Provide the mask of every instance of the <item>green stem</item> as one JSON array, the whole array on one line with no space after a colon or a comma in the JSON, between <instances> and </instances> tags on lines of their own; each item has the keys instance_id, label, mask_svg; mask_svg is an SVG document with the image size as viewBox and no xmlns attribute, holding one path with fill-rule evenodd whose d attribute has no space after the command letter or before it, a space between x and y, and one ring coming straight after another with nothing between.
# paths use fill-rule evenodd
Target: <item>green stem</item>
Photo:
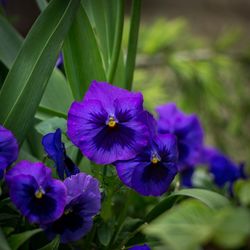
<instances>
[{"instance_id":1,"label":"green stem","mask_svg":"<svg viewBox=\"0 0 250 250\"><path fill-rule=\"evenodd\" d=\"M117 67L121 47L123 30L124 18L124 0L118 0L118 15L117 22L115 30L114 47L112 54L111 61L108 72L108 78L107 76L108 82L112 83L114 78Z\"/></svg>"},{"instance_id":2,"label":"green stem","mask_svg":"<svg viewBox=\"0 0 250 250\"><path fill-rule=\"evenodd\" d=\"M138 36L139 32L140 18L141 0L133 0L132 6L132 10L130 27L128 44L128 48L125 69L125 80L126 88L130 91L132 87L133 77L135 66L137 48Z\"/></svg>"},{"instance_id":3,"label":"green stem","mask_svg":"<svg viewBox=\"0 0 250 250\"><path fill-rule=\"evenodd\" d=\"M122 209L119 213L117 225L116 225L113 236L112 237L109 245L109 249L113 249L113 245L116 241L123 227L123 224L126 218L128 210L130 203L129 196L130 198L130 190L127 190L126 196L124 198L126 201Z\"/></svg>"}]
</instances>

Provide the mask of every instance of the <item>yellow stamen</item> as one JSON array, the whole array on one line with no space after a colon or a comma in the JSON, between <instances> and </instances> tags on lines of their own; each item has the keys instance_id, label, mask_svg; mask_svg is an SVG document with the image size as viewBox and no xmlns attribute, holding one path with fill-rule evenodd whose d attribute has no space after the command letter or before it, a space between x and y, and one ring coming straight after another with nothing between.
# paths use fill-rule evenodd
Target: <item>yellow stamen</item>
<instances>
[{"instance_id":1,"label":"yellow stamen","mask_svg":"<svg viewBox=\"0 0 250 250\"><path fill-rule=\"evenodd\" d=\"M155 164L156 164L160 161L157 156L153 156L151 160L152 163Z\"/></svg>"},{"instance_id":2,"label":"yellow stamen","mask_svg":"<svg viewBox=\"0 0 250 250\"><path fill-rule=\"evenodd\" d=\"M43 197L43 193L42 190L39 189L39 190L35 192L35 196L36 198L41 199Z\"/></svg>"},{"instance_id":3,"label":"yellow stamen","mask_svg":"<svg viewBox=\"0 0 250 250\"><path fill-rule=\"evenodd\" d=\"M109 117L108 125L111 129L112 128L116 126L116 122L115 118L111 116L112 117Z\"/></svg>"}]
</instances>

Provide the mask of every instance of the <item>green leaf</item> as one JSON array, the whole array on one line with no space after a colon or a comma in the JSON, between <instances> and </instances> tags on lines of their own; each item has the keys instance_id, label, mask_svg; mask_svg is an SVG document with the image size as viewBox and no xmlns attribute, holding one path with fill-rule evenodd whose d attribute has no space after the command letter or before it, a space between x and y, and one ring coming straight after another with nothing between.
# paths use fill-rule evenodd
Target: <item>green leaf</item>
<instances>
[{"instance_id":1,"label":"green leaf","mask_svg":"<svg viewBox=\"0 0 250 250\"><path fill-rule=\"evenodd\" d=\"M133 0L132 3L132 9L129 36L128 47L127 51L126 66L126 71L125 80L126 88L129 90L133 89L132 88L133 77L134 73L137 50L137 46L139 31L140 20L141 0Z\"/></svg>"},{"instance_id":2,"label":"green leaf","mask_svg":"<svg viewBox=\"0 0 250 250\"><path fill-rule=\"evenodd\" d=\"M8 239L9 244L12 250L17 250L23 243L29 239L34 235L42 231L42 229L36 229L32 230L17 234L13 235L11 235Z\"/></svg>"},{"instance_id":3,"label":"green leaf","mask_svg":"<svg viewBox=\"0 0 250 250\"><path fill-rule=\"evenodd\" d=\"M151 221L164 212L173 206L177 199L177 198L186 197L190 197L199 200L205 204L209 207L213 209L219 208L225 206L229 204L229 201L223 196L217 193L208 190L202 189L184 189L173 193L163 200L157 205L152 209L146 217L146 221L149 222Z\"/></svg>"},{"instance_id":4,"label":"green leaf","mask_svg":"<svg viewBox=\"0 0 250 250\"><path fill-rule=\"evenodd\" d=\"M43 109L52 110L53 112L57 112L62 114L66 117L67 117L67 113L70 106L74 100L73 97L70 87L61 71L55 69L52 74L45 91L39 106Z\"/></svg>"},{"instance_id":5,"label":"green leaf","mask_svg":"<svg viewBox=\"0 0 250 250\"><path fill-rule=\"evenodd\" d=\"M11 67L16 56L22 44L22 38L18 33L11 25L3 16L0 16L0 60L4 63L7 68Z\"/></svg>"},{"instance_id":6,"label":"green leaf","mask_svg":"<svg viewBox=\"0 0 250 250\"><path fill-rule=\"evenodd\" d=\"M48 4L46 0L36 0L38 6L41 11L44 11L46 8Z\"/></svg>"},{"instance_id":7,"label":"green leaf","mask_svg":"<svg viewBox=\"0 0 250 250\"><path fill-rule=\"evenodd\" d=\"M54 117L52 118L41 122L35 126L36 130L42 135L44 135L48 133L54 132L57 128L60 128L65 134L66 130L66 120L62 118L56 117Z\"/></svg>"},{"instance_id":8,"label":"green leaf","mask_svg":"<svg viewBox=\"0 0 250 250\"><path fill-rule=\"evenodd\" d=\"M112 233L113 233L111 228L110 227L107 223L103 223L98 229L97 232L98 238L101 244L105 246L109 246L108 245L111 239L112 235Z\"/></svg>"},{"instance_id":9,"label":"green leaf","mask_svg":"<svg viewBox=\"0 0 250 250\"><path fill-rule=\"evenodd\" d=\"M57 236L55 239L45 246L39 249L40 250L57 250L59 246L60 242L60 236Z\"/></svg>"},{"instance_id":10,"label":"green leaf","mask_svg":"<svg viewBox=\"0 0 250 250\"><path fill-rule=\"evenodd\" d=\"M248 206L250 205L250 180L239 180L234 184L234 188L235 194L243 205Z\"/></svg>"},{"instance_id":11,"label":"green leaf","mask_svg":"<svg viewBox=\"0 0 250 250\"><path fill-rule=\"evenodd\" d=\"M9 246L7 241L0 227L0 244L1 242L0 246L0 250L11 250L10 246Z\"/></svg>"},{"instance_id":12,"label":"green leaf","mask_svg":"<svg viewBox=\"0 0 250 250\"><path fill-rule=\"evenodd\" d=\"M144 230L145 233L158 238L162 241L167 249L178 250L193 250L198 249L198 246L205 242L209 239L212 232L213 228L211 217L213 216L214 211L207 207L207 206L196 200L187 200L174 209L167 212L158 218L154 221L147 227Z\"/></svg>"},{"instance_id":13,"label":"green leaf","mask_svg":"<svg viewBox=\"0 0 250 250\"><path fill-rule=\"evenodd\" d=\"M91 22L93 28L95 32L99 47L100 47L102 57L105 66L105 70L108 71L109 67L114 46L115 29L117 24L117 15L118 11L117 11L120 0L83 0L82 3L87 14Z\"/></svg>"},{"instance_id":14,"label":"green leaf","mask_svg":"<svg viewBox=\"0 0 250 250\"><path fill-rule=\"evenodd\" d=\"M94 33L87 15L83 7L80 6L74 21L68 34L65 40L63 50L65 71L73 93L75 99L81 100L85 92L88 88L90 84L93 80L97 80L101 81L106 80L102 59L100 53Z\"/></svg>"},{"instance_id":15,"label":"green leaf","mask_svg":"<svg viewBox=\"0 0 250 250\"><path fill-rule=\"evenodd\" d=\"M52 0L46 9L40 16L35 23L27 36L21 49L5 81L0 93L0 106L5 108L0 108L0 123L12 131L15 135L20 143L22 142L31 124L38 105L40 102L50 76L54 68L55 63L64 38L68 31L79 5L80 1L78 0Z\"/></svg>"},{"instance_id":16,"label":"green leaf","mask_svg":"<svg viewBox=\"0 0 250 250\"><path fill-rule=\"evenodd\" d=\"M213 235L212 239L215 243L215 244L227 249L238 249L238 247L243 246L246 240L250 235L250 223L249 225L250 217L250 211L243 208L236 208L228 207L221 210L215 215L215 230L213 231Z\"/></svg>"}]
</instances>

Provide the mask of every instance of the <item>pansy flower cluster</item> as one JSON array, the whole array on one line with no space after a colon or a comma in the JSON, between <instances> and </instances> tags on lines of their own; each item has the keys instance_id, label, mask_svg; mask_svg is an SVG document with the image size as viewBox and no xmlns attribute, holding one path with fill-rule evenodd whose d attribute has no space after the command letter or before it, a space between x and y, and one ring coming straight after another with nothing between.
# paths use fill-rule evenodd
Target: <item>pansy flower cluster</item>
<instances>
[{"instance_id":1,"label":"pansy flower cluster","mask_svg":"<svg viewBox=\"0 0 250 250\"><path fill-rule=\"evenodd\" d=\"M227 184L231 186L237 179L246 178L243 166L238 166L217 150L204 146L204 134L200 121L196 115L188 115L179 110L175 104L169 103L155 108L158 115L157 121L143 106L143 97L141 93L131 92L111 85L107 83L94 81L82 100L73 102L69 110L67 124L67 134L69 138L81 151L84 156L95 163L104 165L111 164L115 167L119 179L128 187L145 196L159 196L167 192L178 172L181 177L182 186L192 186L192 175L197 165L201 163L207 165L216 185L222 187ZM49 239L53 239L56 235L60 235L62 243L79 240L91 230L93 223L93 218L101 209L101 196L98 180L91 176L80 172L79 168L67 154L65 146L62 140L62 131L58 129L45 135L42 139L43 148L47 155L53 162L58 176L60 180L53 178L51 169L41 162L34 163L24 160L19 162L6 173L6 169L17 160L18 152L18 142L10 131L0 125L0 177L5 176L5 180L9 188L10 198L17 208L31 223L35 223L44 229ZM146 245L132 247L131 249L151 249Z\"/></svg>"}]
</instances>

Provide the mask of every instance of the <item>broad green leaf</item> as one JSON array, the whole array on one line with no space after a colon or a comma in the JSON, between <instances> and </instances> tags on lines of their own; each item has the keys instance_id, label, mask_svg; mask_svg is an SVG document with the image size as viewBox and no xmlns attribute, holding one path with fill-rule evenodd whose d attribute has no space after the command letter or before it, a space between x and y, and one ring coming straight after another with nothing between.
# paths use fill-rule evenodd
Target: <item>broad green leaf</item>
<instances>
[{"instance_id":1,"label":"broad green leaf","mask_svg":"<svg viewBox=\"0 0 250 250\"><path fill-rule=\"evenodd\" d=\"M48 133L54 132L57 128L60 128L65 134L66 130L66 120L62 118L56 117L54 117L52 118L41 122L35 126L36 130L42 135L44 135Z\"/></svg>"},{"instance_id":2,"label":"broad green leaf","mask_svg":"<svg viewBox=\"0 0 250 250\"><path fill-rule=\"evenodd\" d=\"M55 69L52 74L45 91L39 106L48 110L52 110L53 112L57 112L65 115L66 118L68 111L68 110L74 99L70 88L63 74L59 70Z\"/></svg>"},{"instance_id":3,"label":"broad green leaf","mask_svg":"<svg viewBox=\"0 0 250 250\"><path fill-rule=\"evenodd\" d=\"M65 40L63 50L65 71L75 99L80 100L83 96L85 92L88 88L90 84L93 80L97 80L101 81L106 80L102 59L100 53L94 33L87 15L82 5L79 8L76 16L69 32Z\"/></svg>"},{"instance_id":4,"label":"broad green leaf","mask_svg":"<svg viewBox=\"0 0 250 250\"><path fill-rule=\"evenodd\" d=\"M4 63L7 68L11 67L16 56L22 44L22 38L18 33L4 17L0 15L0 60Z\"/></svg>"},{"instance_id":5,"label":"broad green leaf","mask_svg":"<svg viewBox=\"0 0 250 250\"><path fill-rule=\"evenodd\" d=\"M10 246L9 246L7 241L0 227L0 250L11 250Z\"/></svg>"},{"instance_id":6,"label":"broad green leaf","mask_svg":"<svg viewBox=\"0 0 250 250\"><path fill-rule=\"evenodd\" d=\"M52 0L46 9L40 16L35 23L27 36L21 49L7 77L0 93L0 106L5 108L0 109L0 123L12 131L15 135L20 143L22 142L31 124L38 105L40 102L50 76L54 68L54 66L64 38L68 31L79 5L80 1L78 0Z\"/></svg>"},{"instance_id":7,"label":"broad green leaf","mask_svg":"<svg viewBox=\"0 0 250 250\"><path fill-rule=\"evenodd\" d=\"M60 236L57 236L55 239L45 246L39 249L40 250L57 250L59 246L60 242Z\"/></svg>"},{"instance_id":8,"label":"broad green leaf","mask_svg":"<svg viewBox=\"0 0 250 250\"><path fill-rule=\"evenodd\" d=\"M145 233L156 237L162 241L167 249L176 250L196 250L202 243L208 241L212 233L213 229L213 220L211 220L215 212L202 203L196 200L187 200L174 209L170 210L158 218L154 221L147 227L144 230Z\"/></svg>"},{"instance_id":9,"label":"broad green leaf","mask_svg":"<svg viewBox=\"0 0 250 250\"><path fill-rule=\"evenodd\" d=\"M212 240L215 244L227 249L237 249L242 246L243 246L246 240L250 235L250 211L246 209L242 208L237 208L227 207L221 210L216 213L214 222L215 224L215 230L213 231L213 235Z\"/></svg>"},{"instance_id":10,"label":"broad green leaf","mask_svg":"<svg viewBox=\"0 0 250 250\"><path fill-rule=\"evenodd\" d=\"M42 229L33 229L35 230L26 231L18 234L12 235L8 238L8 241L10 246L12 250L17 250L23 243L29 239L34 235L42 231Z\"/></svg>"},{"instance_id":11,"label":"broad green leaf","mask_svg":"<svg viewBox=\"0 0 250 250\"><path fill-rule=\"evenodd\" d=\"M209 207L213 209L219 208L225 206L229 204L229 201L223 196L217 193L208 190L202 189L184 189L173 193L163 200L156 206L152 209L146 217L146 221L149 222L173 206L176 201L177 198L186 197L190 197L199 200L205 204Z\"/></svg>"}]
</instances>

